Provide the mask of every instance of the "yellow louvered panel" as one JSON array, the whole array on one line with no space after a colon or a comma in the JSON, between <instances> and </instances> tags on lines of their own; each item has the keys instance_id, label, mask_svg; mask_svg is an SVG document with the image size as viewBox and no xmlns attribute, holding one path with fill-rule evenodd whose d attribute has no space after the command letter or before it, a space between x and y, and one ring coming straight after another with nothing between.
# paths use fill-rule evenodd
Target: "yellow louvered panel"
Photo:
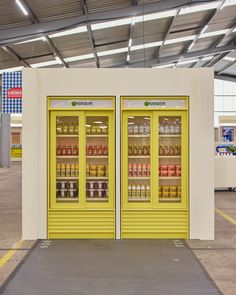
<instances>
[{"instance_id":1,"label":"yellow louvered panel","mask_svg":"<svg viewBox=\"0 0 236 295\"><path fill-rule=\"evenodd\" d=\"M186 210L179 211L163 210L157 211L159 210L138 210L134 211L130 210L123 210L122 215L122 221L121 225L122 231L122 238L188 238L188 211Z\"/></svg>"},{"instance_id":2,"label":"yellow louvered panel","mask_svg":"<svg viewBox=\"0 0 236 295\"><path fill-rule=\"evenodd\" d=\"M69 211L61 210L50 210L48 218L49 230L48 234L49 238L115 238L115 221L114 210L101 210L97 211L91 210L67 210Z\"/></svg>"}]
</instances>

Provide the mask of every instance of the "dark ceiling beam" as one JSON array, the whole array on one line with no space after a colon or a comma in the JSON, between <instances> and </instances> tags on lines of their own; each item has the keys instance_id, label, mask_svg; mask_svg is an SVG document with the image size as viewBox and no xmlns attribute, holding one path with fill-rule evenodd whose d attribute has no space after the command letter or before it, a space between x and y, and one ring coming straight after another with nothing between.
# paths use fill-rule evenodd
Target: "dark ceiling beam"
<instances>
[{"instance_id":1,"label":"dark ceiling beam","mask_svg":"<svg viewBox=\"0 0 236 295\"><path fill-rule=\"evenodd\" d=\"M16 42L18 42L33 38L42 35L46 35L60 31L73 28L77 26L85 25L88 20L91 25L91 23L100 22L139 15L150 13L159 12L169 10L176 8L193 7L202 3L206 3L206 0L163 0L158 2L148 3L144 5L140 4L131 6L127 8L117 9L98 13L88 14L88 18L84 15L43 22L36 23L10 29L0 30L0 46L4 46ZM210 2L217 2L217 0L213 0L215 1Z\"/></svg>"},{"instance_id":2,"label":"dark ceiling beam","mask_svg":"<svg viewBox=\"0 0 236 295\"><path fill-rule=\"evenodd\" d=\"M210 24L210 23L215 17L221 8L225 3L225 2L229 0L221 0L219 3L218 7L211 12L209 16L205 22L202 25L195 38L189 42L188 42L186 47L184 49L182 53L183 54L185 54L190 51L189 46L190 48L190 45L195 43L199 37L203 32L204 28ZM192 48L191 46L191 50L194 46L194 44Z\"/></svg>"},{"instance_id":3,"label":"dark ceiling beam","mask_svg":"<svg viewBox=\"0 0 236 295\"><path fill-rule=\"evenodd\" d=\"M225 52L230 52L234 50L235 49L235 45L234 44L230 44L230 45L219 47L214 48L209 50L210 49L198 50L200 51L189 52L183 55L181 54L164 57L159 59L159 62L157 63L155 58L151 59L146 62L146 67L153 67L166 64L173 63L177 62L180 59L181 55L183 59L190 59L203 56L219 54ZM142 67L143 65L143 61L139 61L141 62L135 62L130 64L130 67ZM117 66L118 67L123 67L126 65L122 64Z\"/></svg>"},{"instance_id":4,"label":"dark ceiling beam","mask_svg":"<svg viewBox=\"0 0 236 295\"><path fill-rule=\"evenodd\" d=\"M220 74L215 73L215 77L214 75L215 79L225 80L224 81L236 82L236 76L231 75L227 74L223 74L219 75Z\"/></svg>"},{"instance_id":5,"label":"dark ceiling beam","mask_svg":"<svg viewBox=\"0 0 236 295\"><path fill-rule=\"evenodd\" d=\"M67 63L64 60L59 51L56 47L52 40L45 34L46 35L43 35L50 49L53 53L55 57L58 57L62 65L67 68L69 67ZM27 1L28 0L21 0L22 3L26 9L29 15L29 17L32 23L34 24L38 24L40 23L39 20L31 8Z\"/></svg>"},{"instance_id":6,"label":"dark ceiling beam","mask_svg":"<svg viewBox=\"0 0 236 295\"><path fill-rule=\"evenodd\" d=\"M88 11L87 4L86 0L81 0L81 3L83 11L86 16L87 21L86 24L87 29L89 37L90 44L95 61L97 69L98 68L100 67L99 59L96 51L94 37L93 38L93 33L91 27L91 26L88 20Z\"/></svg>"},{"instance_id":7,"label":"dark ceiling beam","mask_svg":"<svg viewBox=\"0 0 236 295\"><path fill-rule=\"evenodd\" d=\"M176 13L169 24L168 28L164 36L163 41L161 46L159 46L155 55L155 57L158 61L159 57L159 54L161 50L164 46L167 39L171 31L171 29L172 29L181 9L178 9L176 12Z\"/></svg>"},{"instance_id":8,"label":"dark ceiling beam","mask_svg":"<svg viewBox=\"0 0 236 295\"><path fill-rule=\"evenodd\" d=\"M15 52L14 50L9 47L6 46L6 47L1 48L4 49L14 60L22 65L22 66L26 67L30 67L30 64L29 64L16 53Z\"/></svg>"}]
</instances>

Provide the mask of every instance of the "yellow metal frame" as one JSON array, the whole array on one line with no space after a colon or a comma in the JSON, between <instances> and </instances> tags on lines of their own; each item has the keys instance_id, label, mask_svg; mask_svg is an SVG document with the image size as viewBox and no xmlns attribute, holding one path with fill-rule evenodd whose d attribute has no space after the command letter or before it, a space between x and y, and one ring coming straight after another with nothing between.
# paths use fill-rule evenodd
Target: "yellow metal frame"
<instances>
[{"instance_id":1,"label":"yellow metal frame","mask_svg":"<svg viewBox=\"0 0 236 295\"><path fill-rule=\"evenodd\" d=\"M115 108L115 97L84 97L48 97L48 104L48 173L48 238L115 238ZM56 203L56 116L74 116L78 117L79 123L79 135L78 139L79 153L79 174L78 178L79 184L79 199L78 203ZM86 202L86 117L90 116L107 116L109 121L109 138L108 146L109 162L109 202ZM50 101L56 99L60 100L77 99L83 99L87 100L92 99L112 100L113 108L98 109L93 108L65 109L54 109L50 108Z\"/></svg>"},{"instance_id":2,"label":"yellow metal frame","mask_svg":"<svg viewBox=\"0 0 236 295\"><path fill-rule=\"evenodd\" d=\"M188 216L189 210L188 173L189 169L188 164L188 103L189 105L188 97L175 97L153 96L137 97L132 96L130 97L121 97L121 108L122 118L121 125L123 143L122 144L122 194L121 198L122 202L121 221L121 238L188 238L189 234L189 220ZM151 167L151 199L149 203L128 202L128 132L127 128L128 116L151 116L151 131L150 135L151 157L150 161ZM181 126L181 140L182 152L181 159L182 175L181 180L182 194L181 203L163 203L159 202L158 194L159 178L158 172L159 162L159 142L158 129L160 116L181 116L182 125ZM124 108L124 100L177 100L181 99L186 101L186 108L171 109L167 108L163 109L151 108Z\"/></svg>"}]
</instances>

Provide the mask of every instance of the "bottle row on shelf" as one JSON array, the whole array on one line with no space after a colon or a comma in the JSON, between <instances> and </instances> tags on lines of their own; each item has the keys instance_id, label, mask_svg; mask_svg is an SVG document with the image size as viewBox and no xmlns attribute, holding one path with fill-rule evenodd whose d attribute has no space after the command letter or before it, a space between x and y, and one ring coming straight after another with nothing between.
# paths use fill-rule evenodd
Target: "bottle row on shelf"
<instances>
[{"instance_id":1,"label":"bottle row on shelf","mask_svg":"<svg viewBox=\"0 0 236 295\"><path fill-rule=\"evenodd\" d=\"M72 147L71 145L65 146L67 145L62 146L58 145L60 146L57 146L56 151L56 155L59 156L78 156L79 152L79 149L77 145L76 147L76 145Z\"/></svg>"},{"instance_id":2,"label":"bottle row on shelf","mask_svg":"<svg viewBox=\"0 0 236 295\"><path fill-rule=\"evenodd\" d=\"M91 134L94 135L108 134L108 125L105 123L100 122L98 123L86 124L86 134L89 135Z\"/></svg>"},{"instance_id":3,"label":"bottle row on shelf","mask_svg":"<svg viewBox=\"0 0 236 295\"><path fill-rule=\"evenodd\" d=\"M68 122L58 122L56 127L57 135L78 135L78 123Z\"/></svg>"},{"instance_id":4,"label":"bottle row on shelf","mask_svg":"<svg viewBox=\"0 0 236 295\"><path fill-rule=\"evenodd\" d=\"M159 156L180 156L181 154L181 145L180 145L176 143L175 145L173 144L168 144L166 141L165 143L161 142L160 141L159 150Z\"/></svg>"},{"instance_id":5,"label":"bottle row on shelf","mask_svg":"<svg viewBox=\"0 0 236 295\"><path fill-rule=\"evenodd\" d=\"M150 177L150 163L146 164L147 163L141 163L137 164L128 164L128 176L131 177Z\"/></svg>"},{"instance_id":6,"label":"bottle row on shelf","mask_svg":"<svg viewBox=\"0 0 236 295\"><path fill-rule=\"evenodd\" d=\"M167 120L162 121L164 122L160 122L159 127L159 133L160 135L169 134L178 134L176 135L180 134L181 130L181 124L179 120L177 121L170 122Z\"/></svg>"},{"instance_id":7,"label":"bottle row on shelf","mask_svg":"<svg viewBox=\"0 0 236 295\"><path fill-rule=\"evenodd\" d=\"M159 198L181 198L181 186L159 186Z\"/></svg>"},{"instance_id":8,"label":"bottle row on shelf","mask_svg":"<svg viewBox=\"0 0 236 295\"><path fill-rule=\"evenodd\" d=\"M173 177L175 176L180 177L181 175L181 165L159 165L159 176L166 176Z\"/></svg>"},{"instance_id":9,"label":"bottle row on shelf","mask_svg":"<svg viewBox=\"0 0 236 295\"><path fill-rule=\"evenodd\" d=\"M87 181L86 184L86 189L94 189L92 190L101 189L108 189L108 181Z\"/></svg>"},{"instance_id":10,"label":"bottle row on shelf","mask_svg":"<svg viewBox=\"0 0 236 295\"><path fill-rule=\"evenodd\" d=\"M128 134L131 135L149 135L150 133L150 125L148 124L132 124L132 122L129 122L128 129Z\"/></svg>"},{"instance_id":11,"label":"bottle row on shelf","mask_svg":"<svg viewBox=\"0 0 236 295\"><path fill-rule=\"evenodd\" d=\"M56 190L57 198L76 198L78 195L78 183L75 181L57 181L56 184Z\"/></svg>"},{"instance_id":12,"label":"bottle row on shelf","mask_svg":"<svg viewBox=\"0 0 236 295\"><path fill-rule=\"evenodd\" d=\"M56 168L56 176L59 177L78 177L79 173L79 164L57 163Z\"/></svg>"},{"instance_id":13,"label":"bottle row on shelf","mask_svg":"<svg viewBox=\"0 0 236 295\"><path fill-rule=\"evenodd\" d=\"M86 176L89 177L108 177L109 173L108 165L86 165Z\"/></svg>"},{"instance_id":14,"label":"bottle row on shelf","mask_svg":"<svg viewBox=\"0 0 236 295\"><path fill-rule=\"evenodd\" d=\"M128 188L128 199L150 199L150 186L148 185L144 186L146 185L129 185Z\"/></svg>"},{"instance_id":15,"label":"bottle row on shelf","mask_svg":"<svg viewBox=\"0 0 236 295\"><path fill-rule=\"evenodd\" d=\"M108 154L108 149L107 145L88 145L90 146L86 146L86 154L89 156L107 156Z\"/></svg>"},{"instance_id":16,"label":"bottle row on shelf","mask_svg":"<svg viewBox=\"0 0 236 295\"><path fill-rule=\"evenodd\" d=\"M150 154L150 145L139 145L137 146L136 144L132 145L130 144L128 147L128 155L131 156L149 156Z\"/></svg>"},{"instance_id":17,"label":"bottle row on shelf","mask_svg":"<svg viewBox=\"0 0 236 295\"><path fill-rule=\"evenodd\" d=\"M109 193L108 189L87 189L86 192L86 197L89 198L100 198L107 199L109 195Z\"/></svg>"},{"instance_id":18,"label":"bottle row on shelf","mask_svg":"<svg viewBox=\"0 0 236 295\"><path fill-rule=\"evenodd\" d=\"M59 189L78 189L78 182L76 181L57 181L56 184L56 188Z\"/></svg>"}]
</instances>

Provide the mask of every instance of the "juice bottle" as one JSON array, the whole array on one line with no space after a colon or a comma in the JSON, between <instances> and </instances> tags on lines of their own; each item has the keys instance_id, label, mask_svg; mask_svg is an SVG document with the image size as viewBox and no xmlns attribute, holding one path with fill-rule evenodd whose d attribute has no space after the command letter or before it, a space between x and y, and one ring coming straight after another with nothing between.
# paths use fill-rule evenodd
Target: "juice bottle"
<instances>
[{"instance_id":1,"label":"juice bottle","mask_svg":"<svg viewBox=\"0 0 236 295\"><path fill-rule=\"evenodd\" d=\"M77 156L78 154L78 147L77 146L73 146L73 148L72 152L73 156Z\"/></svg>"},{"instance_id":2,"label":"juice bottle","mask_svg":"<svg viewBox=\"0 0 236 295\"><path fill-rule=\"evenodd\" d=\"M74 125L71 121L68 126L68 133L70 134L74 134Z\"/></svg>"},{"instance_id":3,"label":"juice bottle","mask_svg":"<svg viewBox=\"0 0 236 295\"><path fill-rule=\"evenodd\" d=\"M57 156L61 156L62 154L62 150L61 146L57 146L56 152Z\"/></svg>"},{"instance_id":4,"label":"juice bottle","mask_svg":"<svg viewBox=\"0 0 236 295\"><path fill-rule=\"evenodd\" d=\"M61 176L61 177L65 177L66 175L66 168L64 163L62 163L61 166L61 174L60 172Z\"/></svg>"},{"instance_id":5,"label":"juice bottle","mask_svg":"<svg viewBox=\"0 0 236 295\"><path fill-rule=\"evenodd\" d=\"M147 177L150 177L150 163L148 163L147 168Z\"/></svg>"},{"instance_id":6,"label":"juice bottle","mask_svg":"<svg viewBox=\"0 0 236 295\"><path fill-rule=\"evenodd\" d=\"M98 150L97 145L94 145L93 150L93 155L97 156L96 155L98 154Z\"/></svg>"},{"instance_id":7,"label":"juice bottle","mask_svg":"<svg viewBox=\"0 0 236 295\"><path fill-rule=\"evenodd\" d=\"M64 123L62 127L63 134L68 134L68 127L67 123Z\"/></svg>"},{"instance_id":8,"label":"juice bottle","mask_svg":"<svg viewBox=\"0 0 236 295\"><path fill-rule=\"evenodd\" d=\"M136 198L136 187L134 184L132 187L132 195L131 193L132 198Z\"/></svg>"},{"instance_id":9,"label":"juice bottle","mask_svg":"<svg viewBox=\"0 0 236 295\"><path fill-rule=\"evenodd\" d=\"M67 147L65 146L63 146L62 151L62 155L65 156L67 155Z\"/></svg>"},{"instance_id":10,"label":"juice bottle","mask_svg":"<svg viewBox=\"0 0 236 295\"><path fill-rule=\"evenodd\" d=\"M128 176L131 177L133 176L132 164L129 164L128 167Z\"/></svg>"},{"instance_id":11,"label":"juice bottle","mask_svg":"<svg viewBox=\"0 0 236 295\"><path fill-rule=\"evenodd\" d=\"M141 197L141 189L140 185L137 185L136 192L136 197L139 198Z\"/></svg>"},{"instance_id":12,"label":"juice bottle","mask_svg":"<svg viewBox=\"0 0 236 295\"><path fill-rule=\"evenodd\" d=\"M134 125L133 129L133 133L136 134L138 134L139 130L139 128L137 124L135 125Z\"/></svg>"},{"instance_id":13,"label":"juice bottle","mask_svg":"<svg viewBox=\"0 0 236 295\"><path fill-rule=\"evenodd\" d=\"M93 146L91 145L88 146L87 154L91 156L92 154L93 156Z\"/></svg>"},{"instance_id":14,"label":"juice bottle","mask_svg":"<svg viewBox=\"0 0 236 295\"><path fill-rule=\"evenodd\" d=\"M133 172L133 175L131 176L136 177L137 175L137 164L133 164L133 170L132 168Z\"/></svg>"},{"instance_id":15,"label":"juice bottle","mask_svg":"<svg viewBox=\"0 0 236 295\"><path fill-rule=\"evenodd\" d=\"M103 146L103 155L106 156L108 155L108 147L107 146Z\"/></svg>"},{"instance_id":16,"label":"juice bottle","mask_svg":"<svg viewBox=\"0 0 236 295\"><path fill-rule=\"evenodd\" d=\"M139 156L143 155L143 148L140 144L138 147L138 155L141 155Z\"/></svg>"},{"instance_id":17,"label":"juice bottle","mask_svg":"<svg viewBox=\"0 0 236 295\"><path fill-rule=\"evenodd\" d=\"M136 143L133 147L133 154L134 156L138 155L138 149Z\"/></svg>"},{"instance_id":18,"label":"juice bottle","mask_svg":"<svg viewBox=\"0 0 236 295\"><path fill-rule=\"evenodd\" d=\"M164 155L164 150L163 143L164 142L160 141L159 150L159 155L162 156Z\"/></svg>"},{"instance_id":19,"label":"juice bottle","mask_svg":"<svg viewBox=\"0 0 236 295\"><path fill-rule=\"evenodd\" d=\"M164 148L165 157L166 156L170 155L169 154L169 147L167 143L167 141Z\"/></svg>"},{"instance_id":20,"label":"juice bottle","mask_svg":"<svg viewBox=\"0 0 236 295\"><path fill-rule=\"evenodd\" d=\"M72 148L73 147L69 146L67 148L67 155L70 156L72 155Z\"/></svg>"},{"instance_id":21,"label":"juice bottle","mask_svg":"<svg viewBox=\"0 0 236 295\"><path fill-rule=\"evenodd\" d=\"M150 199L150 187L148 184L146 187L146 198L149 199Z\"/></svg>"},{"instance_id":22,"label":"juice bottle","mask_svg":"<svg viewBox=\"0 0 236 295\"><path fill-rule=\"evenodd\" d=\"M142 164L139 163L138 165L137 172L137 176L140 177L142 176Z\"/></svg>"},{"instance_id":23,"label":"juice bottle","mask_svg":"<svg viewBox=\"0 0 236 295\"><path fill-rule=\"evenodd\" d=\"M60 122L58 122L56 129L57 130L57 134L62 134L62 123Z\"/></svg>"},{"instance_id":24,"label":"juice bottle","mask_svg":"<svg viewBox=\"0 0 236 295\"><path fill-rule=\"evenodd\" d=\"M61 169L59 162L58 164L57 162L56 169L56 176L59 177L61 176L60 168Z\"/></svg>"},{"instance_id":25,"label":"juice bottle","mask_svg":"<svg viewBox=\"0 0 236 295\"><path fill-rule=\"evenodd\" d=\"M79 164L75 164L75 176L78 177L79 175Z\"/></svg>"},{"instance_id":26,"label":"juice bottle","mask_svg":"<svg viewBox=\"0 0 236 295\"><path fill-rule=\"evenodd\" d=\"M132 145L129 145L128 148L128 155L131 156L133 155L133 149Z\"/></svg>"},{"instance_id":27,"label":"juice bottle","mask_svg":"<svg viewBox=\"0 0 236 295\"><path fill-rule=\"evenodd\" d=\"M76 164L71 164L71 177L75 177L76 176L75 165Z\"/></svg>"},{"instance_id":28,"label":"juice bottle","mask_svg":"<svg viewBox=\"0 0 236 295\"><path fill-rule=\"evenodd\" d=\"M76 122L74 125L74 134L78 134L78 124Z\"/></svg>"},{"instance_id":29,"label":"juice bottle","mask_svg":"<svg viewBox=\"0 0 236 295\"><path fill-rule=\"evenodd\" d=\"M143 184L141 187L141 195L140 193L141 198L145 198L145 187Z\"/></svg>"},{"instance_id":30,"label":"juice bottle","mask_svg":"<svg viewBox=\"0 0 236 295\"><path fill-rule=\"evenodd\" d=\"M171 144L169 148L169 155L171 156L175 155L175 147Z\"/></svg>"},{"instance_id":31,"label":"juice bottle","mask_svg":"<svg viewBox=\"0 0 236 295\"><path fill-rule=\"evenodd\" d=\"M142 176L145 177L147 176L147 165L144 163L142 166Z\"/></svg>"},{"instance_id":32,"label":"juice bottle","mask_svg":"<svg viewBox=\"0 0 236 295\"><path fill-rule=\"evenodd\" d=\"M131 198L132 196L132 188L130 184L128 187L128 198Z\"/></svg>"},{"instance_id":33,"label":"juice bottle","mask_svg":"<svg viewBox=\"0 0 236 295\"><path fill-rule=\"evenodd\" d=\"M66 175L64 176L69 177L71 176L71 173L70 164L66 164Z\"/></svg>"}]
</instances>

